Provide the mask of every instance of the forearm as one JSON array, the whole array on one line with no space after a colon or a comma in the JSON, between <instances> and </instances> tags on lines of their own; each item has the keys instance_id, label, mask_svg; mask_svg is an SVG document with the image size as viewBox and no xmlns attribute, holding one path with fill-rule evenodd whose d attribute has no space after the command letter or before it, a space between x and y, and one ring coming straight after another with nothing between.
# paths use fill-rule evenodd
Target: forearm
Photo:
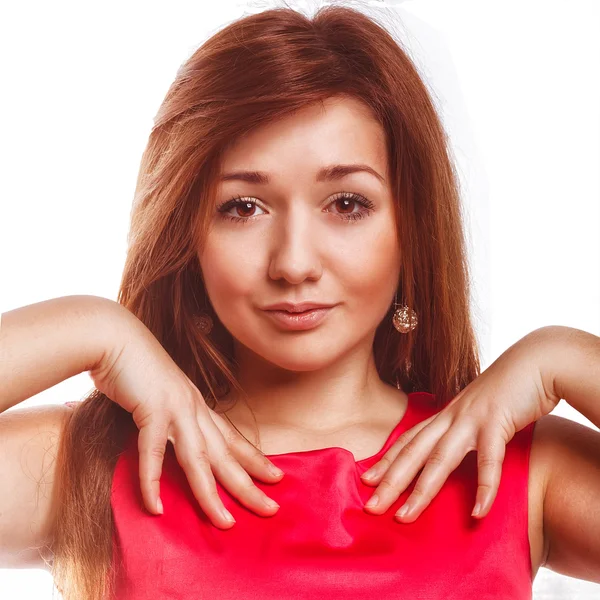
<instances>
[{"instance_id":1,"label":"forearm","mask_svg":"<svg viewBox=\"0 0 600 600\"><path fill-rule=\"evenodd\" d=\"M552 349L548 354L551 358L543 367L544 379L550 385L556 396L563 399L600 429L600 337L585 331L573 328L558 326L545 327Z\"/></svg>"},{"instance_id":2,"label":"forearm","mask_svg":"<svg viewBox=\"0 0 600 600\"><path fill-rule=\"evenodd\" d=\"M48 300L18 308L2 314L0 332L0 413L33 396L79 373L90 370L102 362L113 347L115 328L111 324L125 308L110 299L88 295L72 295Z\"/></svg>"}]
</instances>

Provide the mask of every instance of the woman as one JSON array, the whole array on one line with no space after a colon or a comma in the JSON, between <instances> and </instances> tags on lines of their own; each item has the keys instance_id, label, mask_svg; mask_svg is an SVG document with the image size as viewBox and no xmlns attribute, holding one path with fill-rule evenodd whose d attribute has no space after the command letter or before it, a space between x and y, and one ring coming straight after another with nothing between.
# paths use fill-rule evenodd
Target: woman
<instances>
[{"instance_id":1,"label":"woman","mask_svg":"<svg viewBox=\"0 0 600 600\"><path fill-rule=\"evenodd\" d=\"M61 421L51 531L52 573L65 598L156 598L465 597L487 593L489 597L527 598L537 569L547 558L550 538L559 550L551 567L594 580L600 549L576 519L594 519L583 501L559 502L558 474L567 474L581 497L600 490L589 456L600 466L599 435L548 415L562 396L548 386L551 360L570 338L552 327L523 338L481 376L469 310L469 281L457 185L444 132L422 80L404 52L380 25L350 8L329 7L309 19L291 10L270 10L232 23L207 41L180 70L159 111L141 165L132 217L129 249L117 306L70 298L70 326L75 340L93 339L74 372L90 369L97 389ZM362 510L373 491L360 478L377 463L390 469L378 475L379 505ZM2 410L37 392L14 375L14 394L2 404ZM393 517L408 497L422 514L395 523ZM597 347L585 336L568 344L578 358ZM16 340L17 314L5 319L5 344ZM564 440L571 431L581 432L578 452L566 453ZM464 510L476 499L482 503L481 519L472 519ZM432 455L410 495L398 496ZM433 451L445 435L446 445L435 470ZM268 461L284 470L283 478L267 474ZM218 513L223 506L236 516L234 525ZM591 407L589 386L580 407ZM264 481L254 486L244 470ZM267 498L279 499L280 507L263 504ZM37 336L54 321L48 315ZM560 472L550 458L561 455ZM211 467L218 482L211 488Z\"/></svg>"}]
</instances>

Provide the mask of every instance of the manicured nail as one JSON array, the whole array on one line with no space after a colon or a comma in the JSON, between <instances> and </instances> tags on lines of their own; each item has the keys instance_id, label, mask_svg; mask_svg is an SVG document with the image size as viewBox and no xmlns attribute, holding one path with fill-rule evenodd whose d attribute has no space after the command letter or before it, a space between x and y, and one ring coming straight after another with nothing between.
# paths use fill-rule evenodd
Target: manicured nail
<instances>
[{"instance_id":1,"label":"manicured nail","mask_svg":"<svg viewBox=\"0 0 600 600\"><path fill-rule=\"evenodd\" d=\"M164 512L163 506L162 502L160 498L158 498L157 503L157 511L159 514L163 514Z\"/></svg>"},{"instance_id":2,"label":"manicured nail","mask_svg":"<svg viewBox=\"0 0 600 600\"><path fill-rule=\"evenodd\" d=\"M222 514L225 519L229 521L234 523L236 522L234 518L228 510L224 508L222 511Z\"/></svg>"},{"instance_id":3,"label":"manicured nail","mask_svg":"<svg viewBox=\"0 0 600 600\"><path fill-rule=\"evenodd\" d=\"M481 509L481 504L479 503L478 502L475 506L471 516L476 516L480 513Z\"/></svg>"},{"instance_id":4,"label":"manicured nail","mask_svg":"<svg viewBox=\"0 0 600 600\"><path fill-rule=\"evenodd\" d=\"M410 509L409 505L407 504L406 504L398 511L397 516L400 518L402 518L406 516Z\"/></svg>"},{"instance_id":5,"label":"manicured nail","mask_svg":"<svg viewBox=\"0 0 600 600\"><path fill-rule=\"evenodd\" d=\"M367 508L371 508L376 507L379 501L379 498L377 494L373 494L370 498L365 505Z\"/></svg>"}]
</instances>

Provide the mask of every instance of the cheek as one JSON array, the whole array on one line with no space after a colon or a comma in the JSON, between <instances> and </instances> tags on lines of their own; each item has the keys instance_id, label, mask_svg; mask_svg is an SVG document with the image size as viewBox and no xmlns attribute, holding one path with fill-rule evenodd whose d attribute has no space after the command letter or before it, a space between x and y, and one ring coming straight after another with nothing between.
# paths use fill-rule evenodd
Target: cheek
<instances>
[{"instance_id":1,"label":"cheek","mask_svg":"<svg viewBox=\"0 0 600 600\"><path fill-rule=\"evenodd\" d=\"M203 275L208 296L217 315L223 321L223 306L228 306L227 315L234 314L239 311L229 309L248 297L256 286L258 274L257 273L256 249L245 248L232 244L220 243L215 239L211 240L209 236L200 260Z\"/></svg>"},{"instance_id":2,"label":"cheek","mask_svg":"<svg viewBox=\"0 0 600 600\"><path fill-rule=\"evenodd\" d=\"M394 225L390 223L384 227L380 227L373 230L372 234L356 240L353 245L353 249L343 253L343 259L347 265L345 271L351 275L347 281L349 287L348 291L349 298L353 298L362 303L368 300L368 305L378 312L384 306L384 314L389 306L389 299L393 297L398 284L398 280L401 261L398 235Z\"/></svg>"}]
</instances>

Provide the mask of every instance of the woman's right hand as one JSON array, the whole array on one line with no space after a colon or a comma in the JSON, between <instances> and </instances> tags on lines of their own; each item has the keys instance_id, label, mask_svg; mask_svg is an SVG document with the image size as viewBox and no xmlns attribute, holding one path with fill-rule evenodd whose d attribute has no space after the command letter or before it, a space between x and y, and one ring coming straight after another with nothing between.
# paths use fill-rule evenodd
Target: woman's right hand
<instances>
[{"instance_id":1,"label":"woman's right hand","mask_svg":"<svg viewBox=\"0 0 600 600\"><path fill-rule=\"evenodd\" d=\"M125 317L119 324L119 346L107 353L102 362L89 372L96 388L131 414L139 432L138 440L140 485L145 505L150 512L159 514L160 481L167 440L172 442L178 461L185 473L194 494L204 512L217 527L230 528L235 521L228 520L226 510L217 491L213 470L222 485L245 506L263 516L271 516L280 508L256 486L247 472L267 483L278 482L284 473L277 474L270 469L278 470L264 455L243 437L224 419L207 406L199 390L173 360L147 327L128 310L120 310Z\"/></svg>"}]
</instances>

